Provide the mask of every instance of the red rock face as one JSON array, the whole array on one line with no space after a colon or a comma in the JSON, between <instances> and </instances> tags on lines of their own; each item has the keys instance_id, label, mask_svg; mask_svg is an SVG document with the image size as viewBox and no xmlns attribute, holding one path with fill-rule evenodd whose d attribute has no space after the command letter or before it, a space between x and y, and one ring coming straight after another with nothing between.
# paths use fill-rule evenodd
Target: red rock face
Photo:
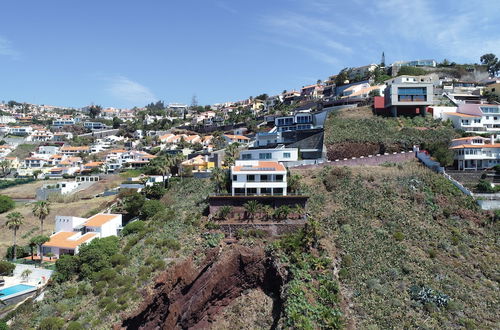
<instances>
[{"instance_id":1,"label":"red rock face","mask_svg":"<svg viewBox=\"0 0 500 330\"><path fill-rule=\"evenodd\" d=\"M219 256L218 248L211 250L200 269L195 269L191 260L180 263L166 271L157 278L153 295L147 297L138 311L123 320L121 328L138 329L205 329L210 327L210 323L221 309L228 305L245 290L261 287L269 291L273 286L279 289L279 284L269 282L276 282L266 267L266 257L261 247L251 248L240 246L232 246L232 250Z\"/></svg>"}]
</instances>

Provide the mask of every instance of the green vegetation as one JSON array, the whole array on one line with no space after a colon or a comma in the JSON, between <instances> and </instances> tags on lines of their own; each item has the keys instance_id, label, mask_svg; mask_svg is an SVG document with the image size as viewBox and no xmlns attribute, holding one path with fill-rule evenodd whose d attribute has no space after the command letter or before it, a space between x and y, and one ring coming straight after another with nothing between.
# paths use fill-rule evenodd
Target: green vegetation
<instances>
[{"instance_id":1,"label":"green vegetation","mask_svg":"<svg viewBox=\"0 0 500 330\"><path fill-rule=\"evenodd\" d=\"M0 260L0 276L12 276L13 271L15 268L15 264L5 261Z\"/></svg>"},{"instance_id":2,"label":"green vegetation","mask_svg":"<svg viewBox=\"0 0 500 330\"><path fill-rule=\"evenodd\" d=\"M22 178L24 179L5 180L0 180L0 189L3 189L11 187L18 185L24 184L31 183L35 181L35 179L31 178Z\"/></svg>"},{"instance_id":3,"label":"green vegetation","mask_svg":"<svg viewBox=\"0 0 500 330\"><path fill-rule=\"evenodd\" d=\"M123 229L121 233L124 236L126 236L133 233L137 233L145 229L145 222L140 220L136 220L138 221L131 222L126 225Z\"/></svg>"},{"instance_id":4,"label":"green vegetation","mask_svg":"<svg viewBox=\"0 0 500 330\"><path fill-rule=\"evenodd\" d=\"M339 300L339 289L337 281L333 275L333 264L331 260L319 244L320 235L317 221L312 220L303 230L275 242L268 248L268 253L279 261L280 266L288 270L290 279L284 288L284 305L282 318L283 328L312 329L318 328L333 329L339 329L342 325L342 321Z\"/></svg>"},{"instance_id":5,"label":"green vegetation","mask_svg":"<svg viewBox=\"0 0 500 330\"><path fill-rule=\"evenodd\" d=\"M126 226L123 232L127 236L96 239L81 247L78 256L62 256L56 263L54 282L46 292L43 301L36 303L28 302L20 307L17 312L7 316L5 320L12 319L14 328L39 328L46 318L55 317L74 322L74 329L88 328L95 329L110 328L120 320L120 313L135 310L142 300L141 292L152 287L153 277L168 266L164 258L175 259L193 255L193 250L202 251L208 247L200 235L205 229L201 226L200 217L206 207L205 198L214 189L209 180L203 180L186 178L181 182L173 181L167 190L163 203L168 206L161 209L143 221L137 221ZM130 229L138 223L143 223L138 228ZM216 241L215 235L210 244Z\"/></svg>"},{"instance_id":6,"label":"green vegetation","mask_svg":"<svg viewBox=\"0 0 500 330\"><path fill-rule=\"evenodd\" d=\"M12 210L15 206L15 202L8 196L4 195L0 195L0 214Z\"/></svg>"},{"instance_id":7,"label":"green vegetation","mask_svg":"<svg viewBox=\"0 0 500 330\"><path fill-rule=\"evenodd\" d=\"M405 75L415 76L424 75L428 74L429 73L425 70L421 68L410 66L401 66L397 74L398 76Z\"/></svg>"},{"instance_id":8,"label":"green vegetation","mask_svg":"<svg viewBox=\"0 0 500 330\"><path fill-rule=\"evenodd\" d=\"M486 328L494 327L496 294L498 286L497 267L498 246L496 242L498 223L491 223L492 215L482 212L471 198L463 194L445 178L414 162L397 167L364 167L344 169L336 167L326 167L320 171L303 173L310 199L309 208L318 218L328 240L321 240L329 259L341 259L338 265L341 292L352 293L344 296L352 304L351 315L357 328L391 328L396 324L402 328L459 328L466 319L473 324L480 324Z\"/></svg>"},{"instance_id":9,"label":"green vegetation","mask_svg":"<svg viewBox=\"0 0 500 330\"><path fill-rule=\"evenodd\" d=\"M428 147L432 155L448 165L452 162L452 154L447 147L452 139L459 136L450 123L433 119L429 116L425 117L418 116L411 118L407 117L391 118L378 117L364 112L362 107L358 109L350 109L336 113L332 113L327 120L325 127L325 142L327 146L329 159L340 159L380 153L405 151L412 150L414 145L420 145L424 148Z\"/></svg>"},{"instance_id":10,"label":"green vegetation","mask_svg":"<svg viewBox=\"0 0 500 330\"><path fill-rule=\"evenodd\" d=\"M36 144L19 144L16 149L12 151L9 155L9 157L16 157L20 159L24 159L28 157L33 152L37 149L38 145Z\"/></svg>"}]
</instances>

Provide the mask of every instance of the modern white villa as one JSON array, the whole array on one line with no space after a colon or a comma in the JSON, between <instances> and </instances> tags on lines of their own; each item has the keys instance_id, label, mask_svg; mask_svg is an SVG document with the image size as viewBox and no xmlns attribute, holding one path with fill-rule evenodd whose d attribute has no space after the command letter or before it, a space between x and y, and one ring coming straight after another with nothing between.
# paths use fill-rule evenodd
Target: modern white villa
<instances>
[{"instance_id":1,"label":"modern white villa","mask_svg":"<svg viewBox=\"0 0 500 330\"><path fill-rule=\"evenodd\" d=\"M62 255L67 254L73 255L78 253L79 247L84 243L88 243L96 238L102 238L110 236L117 236L122 226L122 214L97 214L87 219L70 216L56 216L55 223L55 233L51 235L49 241L42 245L44 255L51 252L57 258Z\"/></svg>"},{"instance_id":2,"label":"modern white villa","mask_svg":"<svg viewBox=\"0 0 500 330\"><path fill-rule=\"evenodd\" d=\"M452 149L455 153L455 157L454 157L458 170L481 170L490 168L500 163L500 143L495 143L494 137L486 138L479 136L474 136L472 137L465 137L452 140L450 149Z\"/></svg>"},{"instance_id":3,"label":"modern white villa","mask_svg":"<svg viewBox=\"0 0 500 330\"><path fill-rule=\"evenodd\" d=\"M298 161L298 148L287 148L283 145L280 145L275 148L259 149L252 149L244 150L240 151L240 160L251 160L270 161L285 162Z\"/></svg>"},{"instance_id":4,"label":"modern white villa","mask_svg":"<svg viewBox=\"0 0 500 330\"><path fill-rule=\"evenodd\" d=\"M275 196L287 196L287 172L285 167L280 163L273 161L260 161L238 160L235 165L231 167L232 189L232 196L239 196L266 195Z\"/></svg>"}]
</instances>

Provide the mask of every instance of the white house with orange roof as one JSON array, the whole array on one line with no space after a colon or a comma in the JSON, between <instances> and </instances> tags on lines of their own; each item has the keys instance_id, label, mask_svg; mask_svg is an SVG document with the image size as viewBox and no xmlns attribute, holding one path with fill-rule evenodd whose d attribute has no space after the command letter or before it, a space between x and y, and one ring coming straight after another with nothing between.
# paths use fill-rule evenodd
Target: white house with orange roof
<instances>
[{"instance_id":1,"label":"white house with orange roof","mask_svg":"<svg viewBox=\"0 0 500 330\"><path fill-rule=\"evenodd\" d=\"M496 143L495 137L486 138L479 136L473 136L471 137L466 137L452 140L450 149L454 151L455 155L454 159L458 170L481 170L491 168L496 165L500 164L500 143Z\"/></svg>"},{"instance_id":2,"label":"white house with orange roof","mask_svg":"<svg viewBox=\"0 0 500 330\"><path fill-rule=\"evenodd\" d=\"M235 165L231 167L232 191L233 196L241 196L264 195L280 196L287 195L287 172L285 167L281 163L270 161L248 161L238 160Z\"/></svg>"},{"instance_id":3,"label":"white house with orange roof","mask_svg":"<svg viewBox=\"0 0 500 330\"><path fill-rule=\"evenodd\" d=\"M200 136L198 135L188 135L185 139L185 141L191 144L200 143L201 143L202 140Z\"/></svg>"},{"instance_id":4,"label":"white house with orange roof","mask_svg":"<svg viewBox=\"0 0 500 330\"><path fill-rule=\"evenodd\" d=\"M57 259L62 255L67 254L72 255L77 254L80 246L85 243L88 243L94 239L112 236L117 236L122 226L122 214L97 214L87 219L70 216L56 216L55 223L55 233L51 235L49 241L42 245L44 256L48 253L53 253Z\"/></svg>"},{"instance_id":5,"label":"white house with orange roof","mask_svg":"<svg viewBox=\"0 0 500 330\"><path fill-rule=\"evenodd\" d=\"M236 143L245 144L249 143L251 139L245 136L241 135L236 135L226 134L222 136L224 137L224 138L228 144Z\"/></svg>"},{"instance_id":6,"label":"white house with orange roof","mask_svg":"<svg viewBox=\"0 0 500 330\"><path fill-rule=\"evenodd\" d=\"M454 128L463 130L467 132L478 133L500 133L500 105L492 104L459 104L456 112L443 112L442 115L443 120L452 120Z\"/></svg>"}]
</instances>

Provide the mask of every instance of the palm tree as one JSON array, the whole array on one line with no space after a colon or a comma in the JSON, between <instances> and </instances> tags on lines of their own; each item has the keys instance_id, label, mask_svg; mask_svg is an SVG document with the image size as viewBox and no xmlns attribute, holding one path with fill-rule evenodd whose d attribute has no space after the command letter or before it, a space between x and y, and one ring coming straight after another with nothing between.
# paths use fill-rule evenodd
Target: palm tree
<instances>
[{"instance_id":1,"label":"palm tree","mask_svg":"<svg viewBox=\"0 0 500 330\"><path fill-rule=\"evenodd\" d=\"M229 167L233 165L239 154L239 143L234 143L230 144L225 150L224 163L224 165Z\"/></svg>"},{"instance_id":2,"label":"palm tree","mask_svg":"<svg viewBox=\"0 0 500 330\"><path fill-rule=\"evenodd\" d=\"M261 209L261 207L260 203L255 200L251 200L249 201L243 205L245 209L249 216L249 220L252 220L253 222L256 213Z\"/></svg>"},{"instance_id":3,"label":"palm tree","mask_svg":"<svg viewBox=\"0 0 500 330\"><path fill-rule=\"evenodd\" d=\"M270 206L269 205L265 205L262 207L262 211L264 215L264 216L267 221L271 219L274 213L274 209Z\"/></svg>"},{"instance_id":4,"label":"palm tree","mask_svg":"<svg viewBox=\"0 0 500 330\"><path fill-rule=\"evenodd\" d=\"M162 160L162 161L157 163L154 167L156 171L162 175L163 183L164 188L165 186L165 176L170 173L171 173L171 167L167 160Z\"/></svg>"},{"instance_id":5,"label":"palm tree","mask_svg":"<svg viewBox=\"0 0 500 330\"><path fill-rule=\"evenodd\" d=\"M217 193L220 193L225 184L226 178L226 172L220 168L215 168L212 170L212 174L211 178L214 183L215 181Z\"/></svg>"},{"instance_id":6,"label":"palm tree","mask_svg":"<svg viewBox=\"0 0 500 330\"><path fill-rule=\"evenodd\" d=\"M49 214L50 212L50 202L46 201L39 201L34 204L32 211L33 215L39 219L40 220L41 228L40 234L43 235L44 223L44 221Z\"/></svg>"},{"instance_id":7,"label":"palm tree","mask_svg":"<svg viewBox=\"0 0 500 330\"><path fill-rule=\"evenodd\" d=\"M12 212L7 215L7 219L8 219L5 225L6 225L8 229L13 231L13 260L15 261L17 258L17 248L16 243L17 235L17 231L23 223L23 219L24 219L23 215L19 212Z\"/></svg>"},{"instance_id":8,"label":"palm tree","mask_svg":"<svg viewBox=\"0 0 500 330\"><path fill-rule=\"evenodd\" d=\"M233 209L234 208L228 205L223 205L219 210L218 215L221 219L226 220L228 219Z\"/></svg>"},{"instance_id":9,"label":"palm tree","mask_svg":"<svg viewBox=\"0 0 500 330\"><path fill-rule=\"evenodd\" d=\"M291 212L292 211L290 207L285 205L282 205L275 210L274 215L278 220L282 220L286 219Z\"/></svg>"}]
</instances>

